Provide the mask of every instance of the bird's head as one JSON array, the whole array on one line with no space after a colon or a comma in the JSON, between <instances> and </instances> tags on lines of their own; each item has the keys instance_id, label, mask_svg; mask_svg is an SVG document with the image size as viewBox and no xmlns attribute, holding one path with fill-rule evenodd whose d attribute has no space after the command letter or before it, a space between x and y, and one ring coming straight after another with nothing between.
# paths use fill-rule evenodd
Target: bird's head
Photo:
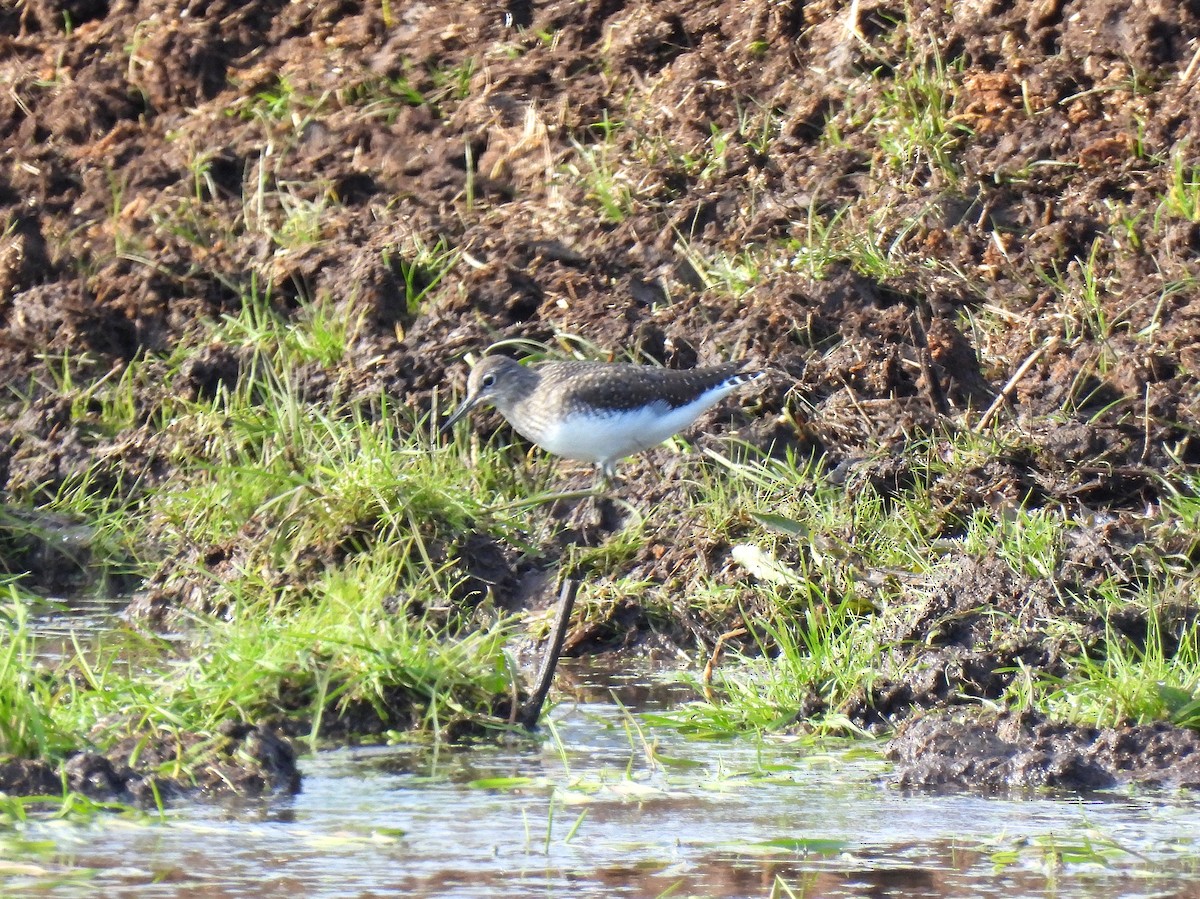
<instances>
[{"instance_id":1,"label":"bird's head","mask_svg":"<svg viewBox=\"0 0 1200 899\"><path fill-rule=\"evenodd\" d=\"M497 406L502 412L511 405L522 386L533 376L533 372L512 359L502 356L489 356L480 360L471 371L468 379L467 396L444 423L441 430L446 431L477 406L488 404Z\"/></svg>"}]
</instances>

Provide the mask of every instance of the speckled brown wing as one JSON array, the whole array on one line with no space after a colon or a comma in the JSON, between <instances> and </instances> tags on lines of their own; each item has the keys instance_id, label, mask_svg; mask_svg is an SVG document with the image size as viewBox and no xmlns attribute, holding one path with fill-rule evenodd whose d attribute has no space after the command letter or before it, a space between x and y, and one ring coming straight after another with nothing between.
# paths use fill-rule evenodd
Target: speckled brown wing
<instances>
[{"instance_id":1,"label":"speckled brown wing","mask_svg":"<svg viewBox=\"0 0 1200 899\"><path fill-rule=\"evenodd\" d=\"M686 370L671 370L631 364L599 364L581 363L554 363L555 372L545 372L561 393L557 400L563 409L570 411L585 409L622 411L664 401L670 409L683 406L710 390L738 377L740 365L736 363ZM739 379L749 379L753 374L744 374Z\"/></svg>"}]
</instances>

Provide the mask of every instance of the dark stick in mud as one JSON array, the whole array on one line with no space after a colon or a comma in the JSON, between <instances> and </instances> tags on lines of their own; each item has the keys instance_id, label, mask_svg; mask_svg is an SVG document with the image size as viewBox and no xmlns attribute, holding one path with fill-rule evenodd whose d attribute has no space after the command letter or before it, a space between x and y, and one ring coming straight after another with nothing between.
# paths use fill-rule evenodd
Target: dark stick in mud
<instances>
[{"instance_id":1,"label":"dark stick in mud","mask_svg":"<svg viewBox=\"0 0 1200 899\"><path fill-rule=\"evenodd\" d=\"M574 578L564 578L558 601L558 606L548 645L539 670L535 689L529 701L518 716L518 721L529 730L535 729L555 672L580 582Z\"/></svg>"},{"instance_id":2,"label":"dark stick in mud","mask_svg":"<svg viewBox=\"0 0 1200 899\"><path fill-rule=\"evenodd\" d=\"M929 347L926 329L921 319L922 310L918 308L910 322L910 333L919 352L919 361L929 398L931 407L935 413L942 415L949 415L949 404L946 398L945 392L933 368L931 354Z\"/></svg>"}]
</instances>

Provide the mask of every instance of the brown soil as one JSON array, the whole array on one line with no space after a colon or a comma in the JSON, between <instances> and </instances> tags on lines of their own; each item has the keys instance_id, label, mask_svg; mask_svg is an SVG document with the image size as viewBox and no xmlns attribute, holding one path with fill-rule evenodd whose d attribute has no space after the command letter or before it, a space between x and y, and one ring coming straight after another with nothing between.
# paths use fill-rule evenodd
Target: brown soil
<instances>
[{"instance_id":1,"label":"brown soil","mask_svg":"<svg viewBox=\"0 0 1200 899\"><path fill-rule=\"evenodd\" d=\"M389 392L405 403L428 410L435 386L464 383L463 355L504 337L548 340L565 331L613 352L636 351L673 367L743 357L773 374L740 408L705 421L761 446L824 454L829 467L893 495L920 477L890 450L976 422L1025 359L1046 347L1003 399L996 424L1017 449L946 477L932 488L949 535L969 509L1053 506L1090 520L1051 577L1021 577L986 559L969 559L927 592L899 638L921 655L916 675L880 680L847 711L865 727L890 727L918 711L1000 696L1017 662L1054 674L1064 654L1045 626L1109 573L1136 578L1141 544L1158 540L1139 519L1200 466L1200 222L1161 211L1174 152L1200 145L1198 0L973 0L964 3L862 1L859 38L848 34L847 5L833 0L467 4L90 0L0 0L0 361L0 380L20 394L0 409L0 500L32 501L91 469L96 487L153 483L164 474L150 424L116 435L91 432L72 417L43 360L69 353L92 379L195 333L197 318L237 309L252 271L271 283L281 310L313 297L369 319L342 372L311 372L313 394ZM880 243L908 262L896 275L868 275L836 260L818 280L796 271L771 274L738 299L709 290L682 243L705 255L810 241L804 221L848 207L879 216ZM626 498L661 515L662 532L625 571L683 595L699 574L729 574L728 545L704 531L668 455L650 453L625 465ZM956 90L947 117L958 181L921 157L905 162L907 177L876 178L878 127L855 119L907 72L949 61ZM611 139L635 199L620 222L604 218L584 181L555 177L577 154L572 142L599 147L606 122L621 122ZM472 548L473 575L510 607L547 601L547 579L515 562L515 552L489 544ZM415 313L404 307L401 259L414 238L460 248L468 257ZM326 203L321 234L300 246L275 246L245 223L260 174L270 182L261 214L280 226L287 201ZM246 360L216 345L190 361L172 389L203 397L236 378ZM648 622L632 599L570 639L575 651L623 643ZM698 620L682 598L673 636L709 645L730 622ZM140 610L163 613L199 594L164 582L142 592ZM0 545L11 568L42 571L51 590L56 563L36 566L37 547ZM180 566L235 564L236 547L201 547ZM724 160L702 170L688 161L709 146L714 132L729 136ZM566 528L560 541L593 539L618 523L602 517L597 525ZM993 740L1049 745L1022 723ZM408 106L395 86L402 77L431 102ZM158 384L136 398L147 423L160 399ZM899 748L914 781L926 782L920 754ZM1162 547L1194 566L1197 543ZM1128 633L1145 632L1145 614L1129 613ZM280 115L264 114L270 96L287 98ZM1091 735L1111 756L1123 741ZM821 139L835 121L841 140Z\"/></svg>"}]
</instances>

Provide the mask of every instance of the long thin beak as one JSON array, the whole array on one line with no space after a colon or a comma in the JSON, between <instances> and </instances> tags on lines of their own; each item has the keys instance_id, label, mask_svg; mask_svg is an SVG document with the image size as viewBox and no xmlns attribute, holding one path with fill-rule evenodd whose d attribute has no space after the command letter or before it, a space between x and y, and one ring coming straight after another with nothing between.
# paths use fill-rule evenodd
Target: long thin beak
<instances>
[{"instance_id":1,"label":"long thin beak","mask_svg":"<svg viewBox=\"0 0 1200 899\"><path fill-rule=\"evenodd\" d=\"M450 429L453 425L461 419L477 405L479 401L479 397L474 397L468 396L452 413L439 429L439 434L444 433Z\"/></svg>"}]
</instances>

